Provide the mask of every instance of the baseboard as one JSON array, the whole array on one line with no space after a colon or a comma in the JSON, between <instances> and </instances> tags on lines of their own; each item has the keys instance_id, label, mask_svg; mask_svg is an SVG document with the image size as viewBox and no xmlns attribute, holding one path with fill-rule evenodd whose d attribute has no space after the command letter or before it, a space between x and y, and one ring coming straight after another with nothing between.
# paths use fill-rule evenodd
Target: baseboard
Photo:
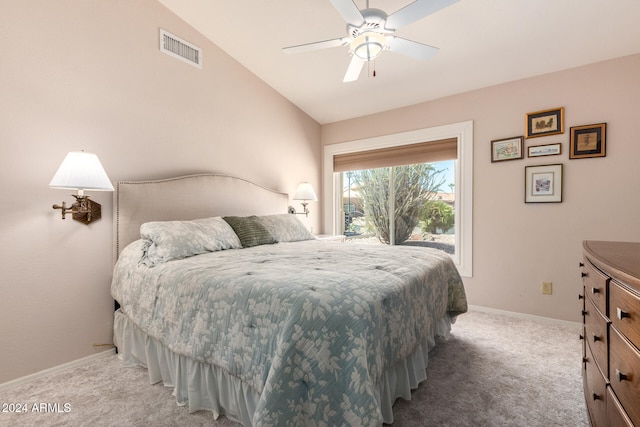
<instances>
[{"instance_id":1,"label":"baseboard","mask_svg":"<svg viewBox=\"0 0 640 427\"><path fill-rule=\"evenodd\" d=\"M0 384L0 392L3 392L19 386L24 385L49 375L60 373L80 366L88 364L98 359L115 354L115 348L110 349L79 359L38 372Z\"/></svg>"},{"instance_id":2,"label":"baseboard","mask_svg":"<svg viewBox=\"0 0 640 427\"><path fill-rule=\"evenodd\" d=\"M563 320L528 314L509 311L502 310L479 306L469 305L469 311L475 311L496 314L513 317L521 318L534 321L555 324L565 326L580 328L582 327L582 323L578 322L574 322Z\"/></svg>"}]
</instances>

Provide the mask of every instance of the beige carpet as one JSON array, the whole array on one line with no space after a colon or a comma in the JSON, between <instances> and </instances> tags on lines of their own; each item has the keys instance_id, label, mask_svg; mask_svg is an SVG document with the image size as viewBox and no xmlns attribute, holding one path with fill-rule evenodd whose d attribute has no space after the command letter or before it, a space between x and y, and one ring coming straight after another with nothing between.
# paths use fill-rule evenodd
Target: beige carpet
<instances>
[{"instance_id":1,"label":"beige carpet","mask_svg":"<svg viewBox=\"0 0 640 427\"><path fill-rule=\"evenodd\" d=\"M473 311L459 317L448 340L431 352L427 371L428 379L413 393L411 401L398 400L394 406L395 426L588 426L581 381L581 344L578 338L579 328ZM116 356L110 356L89 364L0 393L0 424L12 426L238 426L224 417L215 422L208 411L189 414L187 408L177 406L170 390L158 384L150 385L144 368L122 368ZM27 413L1 412L11 403L27 406ZM61 412L33 412L34 404L37 408Z\"/></svg>"}]
</instances>

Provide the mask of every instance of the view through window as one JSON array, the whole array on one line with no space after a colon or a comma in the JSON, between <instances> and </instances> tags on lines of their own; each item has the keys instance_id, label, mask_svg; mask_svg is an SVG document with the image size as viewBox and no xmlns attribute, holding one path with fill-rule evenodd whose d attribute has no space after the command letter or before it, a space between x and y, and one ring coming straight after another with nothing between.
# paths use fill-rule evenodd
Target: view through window
<instances>
[{"instance_id":1,"label":"view through window","mask_svg":"<svg viewBox=\"0 0 640 427\"><path fill-rule=\"evenodd\" d=\"M343 231L348 243L406 245L433 247L443 250L451 255L455 255L455 172L456 160L447 160L433 163L423 163L358 170L345 171L341 173L343 193Z\"/></svg>"},{"instance_id":2,"label":"view through window","mask_svg":"<svg viewBox=\"0 0 640 427\"><path fill-rule=\"evenodd\" d=\"M329 196L323 204L323 230L328 233L345 234L345 223L350 222L347 228L349 244L366 241L382 243L372 232L366 209L358 209L358 201L363 208L364 201L354 185L349 185L349 171L353 182L354 174L359 171L379 168L388 169L392 183L395 171L389 167L426 163L433 165L436 170L444 170L445 182L437 191L436 198L454 209L454 224L452 229L429 231L422 231L418 222L410 236L401 244L437 245L439 240L449 239L452 243L447 248L456 266L463 277L473 277L473 120L439 126L325 145L323 168L323 193ZM396 221L395 208L396 196L387 199L394 211L389 221ZM396 233L396 222L389 226L390 232ZM391 193L395 191L396 184L387 186ZM345 209L354 216L346 219ZM365 218L356 220L359 211ZM393 242L400 238L393 235ZM402 203L404 199L397 200Z\"/></svg>"}]
</instances>

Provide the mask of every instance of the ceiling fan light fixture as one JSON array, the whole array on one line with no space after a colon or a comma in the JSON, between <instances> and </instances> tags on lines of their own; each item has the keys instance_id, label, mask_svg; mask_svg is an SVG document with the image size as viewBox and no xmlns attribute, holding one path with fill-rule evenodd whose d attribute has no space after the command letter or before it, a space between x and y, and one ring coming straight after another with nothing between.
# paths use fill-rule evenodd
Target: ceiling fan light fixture
<instances>
[{"instance_id":1,"label":"ceiling fan light fixture","mask_svg":"<svg viewBox=\"0 0 640 427\"><path fill-rule=\"evenodd\" d=\"M385 47L386 43L386 39L384 35L376 32L364 32L354 39L350 44L350 50L358 57L363 60L371 61L381 54Z\"/></svg>"}]
</instances>

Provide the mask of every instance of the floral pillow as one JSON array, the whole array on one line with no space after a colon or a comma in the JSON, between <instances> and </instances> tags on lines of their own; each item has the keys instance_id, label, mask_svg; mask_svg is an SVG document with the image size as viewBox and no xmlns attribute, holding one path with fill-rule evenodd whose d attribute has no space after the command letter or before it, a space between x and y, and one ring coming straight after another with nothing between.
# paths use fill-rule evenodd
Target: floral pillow
<instances>
[{"instance_id":1,"label":"floral pillow","mask_svg":"<svg viewBox=\"0 0 640 427\"><path fill-rule=\"evenodd\" d=\"M270 232L279 242L291 242L316 239L295 215L289 214L275 214L277 215L258 216L257 218Z\"/></svg>"},{"instance_id":2,"label":"floral pillow","mask_svg":"<svg viewBox=\"0 0 640 427\"><path fill-rule=\"evenodd\" d=\"M146 242L146 250L143 262L147 265L152 266L172 260L184 258L209 252L243 247L240 240L229 224L220 217L215 217L188 221L162 221L148 222L141 225L140 230L141 238Z\"/></svg>"}]
</instances>

